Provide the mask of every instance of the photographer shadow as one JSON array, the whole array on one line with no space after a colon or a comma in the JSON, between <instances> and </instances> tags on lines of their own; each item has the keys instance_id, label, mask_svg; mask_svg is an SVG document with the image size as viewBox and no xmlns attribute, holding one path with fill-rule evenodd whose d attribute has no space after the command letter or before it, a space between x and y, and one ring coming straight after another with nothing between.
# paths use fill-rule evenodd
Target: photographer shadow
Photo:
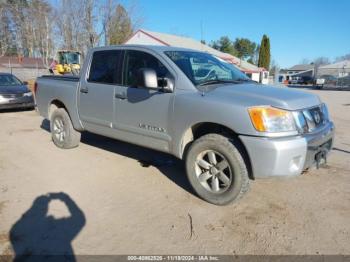
<instances>
[{"instance_id":1,"label":"photographer shadow","mask_svg":"<svg viewBox=\"0 0 350 262\"><path fill-rule=\"evenodd\" d=\"M38 256L43 256L50 260L51 259L63 261L75 261L74 252L71 244L73 239L77 236L86 223L85 215L73 200L66 193L51 193L51 194L39 196L34 200L32 205L12 227L10 231L10 239L15 255L14 261L29 261L38 259ZM55 217L47 215L49 208L49 203L53 200L58 200L64 202L71 216L56 219Z\"/></svg>"}]
</instances>

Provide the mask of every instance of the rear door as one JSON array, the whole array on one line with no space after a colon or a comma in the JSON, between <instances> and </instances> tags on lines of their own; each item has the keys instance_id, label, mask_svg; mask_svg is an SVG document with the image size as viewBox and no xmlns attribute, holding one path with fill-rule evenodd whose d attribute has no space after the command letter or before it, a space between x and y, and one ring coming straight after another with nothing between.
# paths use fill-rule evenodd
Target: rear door
<instances>
[{"instance_id":1,"label":"rear door","mask_svg":"<svg viewBox=\"0 0 350 262\"><path fill-rule=\"evenodd\" d=\"M92 54L90 66L88 75L84 77L82 76L81 85L79 91L79 110L80 118L86 130L97 133L105 134L104 130L111 129L114 116L114 87L119 84L121 80L122 50L102 50L100 51L96 51Z\"/></svg>"}]
</instances>

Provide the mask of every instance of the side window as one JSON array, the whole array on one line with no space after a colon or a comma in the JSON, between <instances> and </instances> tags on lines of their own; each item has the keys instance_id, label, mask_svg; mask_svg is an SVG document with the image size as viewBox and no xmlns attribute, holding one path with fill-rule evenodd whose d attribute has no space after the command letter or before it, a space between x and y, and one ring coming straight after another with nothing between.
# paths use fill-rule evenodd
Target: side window
<instances>
[{"instance_id":1,"label":"side window","mask_svg":"<svg viewBox=\"0 0 350 262\"><path fill-rule=\"evenodd\" d=\"M90 69L88 81L93 82L104 84L121 84L120 77L120 63L122 51L118 50L106 50L104 51L97 51L93 53L93 55Z\"/></svg>"},{"instance_id":2,"label":"side window","mask_svg":"<svg viewBox=\"0 0 350 262\"><path fill-rule=\"evenodd\" d=\"M139 69L144 68L150 68L155 70L159 79L165 77L170 73L167 69L157 58L152 55L145 52L130 50L126 52L125 60L124 81L124 85L129 86L134 85L137 77L137 73Z\"/></svg>"}]
</instances>

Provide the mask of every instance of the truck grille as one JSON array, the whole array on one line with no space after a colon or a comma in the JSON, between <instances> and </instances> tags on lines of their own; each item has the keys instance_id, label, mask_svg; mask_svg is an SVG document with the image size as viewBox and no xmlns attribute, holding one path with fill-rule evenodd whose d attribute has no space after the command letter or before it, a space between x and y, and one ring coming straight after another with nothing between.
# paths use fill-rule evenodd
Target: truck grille
<instances>
[{"instance_id":1,"label":"truck grille","mask_svg":"<svg viewBox=\"0 0 350 262\"><path fill-rule=\"evenodd\" d=\"M305 119L306 123L308 127L308 131L310 132L325 124L328 120L328 117L322 109L322 106L319 106L311 108L301 111Z\"/></svg>"}]
</instances>

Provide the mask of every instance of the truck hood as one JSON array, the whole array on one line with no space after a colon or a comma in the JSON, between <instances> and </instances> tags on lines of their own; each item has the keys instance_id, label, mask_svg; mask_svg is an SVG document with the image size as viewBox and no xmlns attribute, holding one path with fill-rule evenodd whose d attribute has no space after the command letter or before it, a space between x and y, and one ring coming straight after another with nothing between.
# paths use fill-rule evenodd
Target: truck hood
<instances>
[{"instance_id":1,"label":"truck hood","mask_svg":"<svg viewBox=\"0 0 350 262\"><path fill-rule=\"evenodd\" d=\"M0 86L0 94L20 94L24 93L29 92L29 90L26 85L16 85L12 86Z\"/></svg>"},{"instance_id":2,"label":"truck hood","mask_svg":"<svg viewBox=\"0 0 350 262\"><path fill-rule=\"evenodd\" d=\"M223 100L228 100L237 104L248 106L268 105L288 110L297 110L321 104L319 97L313 94L298 90L294 90L289 88L268 86L252 83L242 83L244 84L222 85L210 90L207 94L208 96L217 98Z\"/></svg>"}]
</instances>

